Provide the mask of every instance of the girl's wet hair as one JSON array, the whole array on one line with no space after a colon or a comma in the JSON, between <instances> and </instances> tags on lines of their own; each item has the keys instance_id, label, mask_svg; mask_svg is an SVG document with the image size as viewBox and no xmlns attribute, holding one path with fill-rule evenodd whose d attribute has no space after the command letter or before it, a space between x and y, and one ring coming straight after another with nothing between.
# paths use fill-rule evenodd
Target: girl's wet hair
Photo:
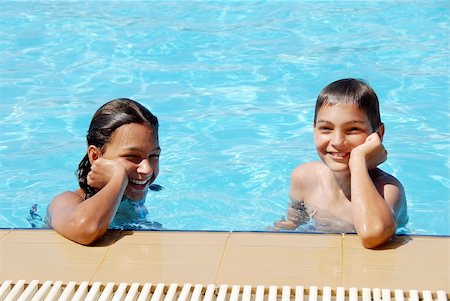
<instances>
[{"instance_id":1,"label":"girl's wet hair","mask_svg":"<svg viewBox=\"0 0 450 301\"><path fill-rule=\"evenodd\" d=\"M364 81L360 79L348 78L335 81L328 85L322 90L317 99L315 108L314 123L316 123L317 114L320 108L325 105L332 106L341 103L351 103L364 112L367 116L373 131L376 131L381 124L381 119L380 115L378 98L374 90Z\"/></svg>"},{"instance_id":2,"label":"girl's wet hair","mask_svg":"<svg viewBox=\"0 0 450 301\"><path fill-rule=\"evenodd\" d=\"M159 126L157 117L152 114L149 110L137 102L133 100L125 98L118 98L110 101L101 106L94 115L91 121L87 135L87 144L96 146L104 153L106 146L110 140L113 133L116 129L123 125L132 123L143 124L153 128L156 139L158 139L158 128ZM79 164L76 174L77 174L79 185L85 194L85 198L89 198L97 192L87 184L87 176L91 169L91 165L87 153Z\"/></svg>"}]
</instances>

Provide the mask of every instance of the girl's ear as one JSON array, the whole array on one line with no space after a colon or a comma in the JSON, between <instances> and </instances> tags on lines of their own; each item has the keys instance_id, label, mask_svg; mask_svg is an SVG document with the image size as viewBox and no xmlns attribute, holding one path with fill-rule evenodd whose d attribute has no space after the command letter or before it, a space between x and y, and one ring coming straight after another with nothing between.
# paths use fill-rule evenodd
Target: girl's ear
<instances>
[{"instance_id":1,"label":"girl's ear","mask_svg":"<svg viewBox=\"0 0 450 301\"><path fill-rule=\"evenodd\" d=\"M385 132L385 128L383 123L381 123L381 124L376 131L382 142L383 138Z\"/></svg>"},{"instance_id":2,"label":"girl's ear","mask_svg":"<svg viewBox=\"0 0 450 301\"><path fill-rule=\"evenodd\" d=\"M90 164L92 165L94 162L96 160L101 157L101 153L99 148L93 145L89 145L87 151L88 156Z\"/></svg>"}]
</instances>

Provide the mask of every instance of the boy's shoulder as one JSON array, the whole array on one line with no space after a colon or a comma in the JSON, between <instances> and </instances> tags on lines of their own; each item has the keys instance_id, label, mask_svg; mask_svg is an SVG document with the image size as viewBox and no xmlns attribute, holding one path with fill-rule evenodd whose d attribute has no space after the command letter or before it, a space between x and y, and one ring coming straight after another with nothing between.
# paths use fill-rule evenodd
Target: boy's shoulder
<instances>
[{"instance_id":1,"label":"boy's shoulder","mask_svg":"<svg viewBox=\"0 0 450 301\"><path fill-rule=\"evenodd\" d=\"M394 210L396 217L397 217L398 227L403 227L407 224L408 220L407 205L405 190L401 182L397 178L390 174L378 168L376 168L369 171L371 178L377 189L383 196L386 201Z\"/></svg>"},{"instance_id":2,"label":"boy's shoulder","mask_svg":"<svg viewBox=\"0 0 450 301\"><path fill-rule=\"evenodd\" d=\"M322 179L327 171L326 166L320 161L313 161L298 165L291 173L291 184L295 184L297 186L302 189L306 189L306 188L315 186L316 183Z\"/></svg>"},{"instance_id":3,"label":"boy's shoulder","mask_svg":"<svg viewBox=\"0 0 450 301\"><path fill-rule=\"evenodd\" d=\"M325 166L324 165L321 161L310 161L312 162L303 163L297 166L292 172L292 176L295 177L302 177L306 175L310 176L315 174L319 174L323 171Z\"/></svg>"},{"instance_id":4,"label":"boy's shoulder","mask_svg":"<svg viewBox=\"0 0 450 301\"><path fill-rule=\"evenodd\" d=\"M320 161L311 161L313 162L304 163L299 165L293 170L291 174L291 178L290 193L291 197L297 200L307 200L311 194L313 194L317 184L323 176L324 170L324 166L327 167Z\"/></svg>"},{"instance_id":5,"label":"boy's shoulder","mask_svg":"<svg viewBox=\"0 0 450 301\"><path fill-rule=\"evenodd\" d=\"M369 174L372 180L375 184L379 183L380 184L391 184L397 186L402 187L402 185L400 181L394 176L378 168L374 168L369 171Z\"/></svg>"}]
</instances>

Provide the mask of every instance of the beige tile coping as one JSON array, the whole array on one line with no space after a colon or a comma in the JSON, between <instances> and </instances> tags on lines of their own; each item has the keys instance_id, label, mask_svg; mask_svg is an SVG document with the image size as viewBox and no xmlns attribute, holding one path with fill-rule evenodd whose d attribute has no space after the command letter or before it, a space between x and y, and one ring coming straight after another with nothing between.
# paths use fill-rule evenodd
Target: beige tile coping
<instances>
[{"instance_id":1,"label":"beige tile coping","mask_svg":"<svg viewBox=\"0 0 450 301\"><path fill-rule=\"evenodd\" d=\"M157 283L185 283L257 285L290 285L343 287L436 290L450 291L450 270L449 266L450 246L449 237L416 236L399 236L379 249L369 250L362 247L357 236L352 234L311 234L289 233L250 232L127 231L108 231L104 238L92 246L82 246L62 237L52 230L21 229L0 229L0 279L15 281L22 279L29 281L35 279L44 280L81 281Z\"/></svg>"}]
</instances>

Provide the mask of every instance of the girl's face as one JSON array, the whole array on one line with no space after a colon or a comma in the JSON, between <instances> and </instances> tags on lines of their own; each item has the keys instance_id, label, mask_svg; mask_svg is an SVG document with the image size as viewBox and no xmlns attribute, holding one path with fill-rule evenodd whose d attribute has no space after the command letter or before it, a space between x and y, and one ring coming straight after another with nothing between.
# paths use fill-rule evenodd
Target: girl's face
<instances>
[{"instance_id":1,"label":"girl's face","mask_svg":"<svg viewBox=\"0 0 450 301\"><path fill-rule=\"evenodd\" d=\"M351 151L357 146L365 142L366 138L373 132L371 125L366 114L360 109L350 103L340 103L333 105L324 105L319 109L314 126L314 141L318 155L321 159L332 171L339 172L349 172L348 165Z\"/></svg>"},{"instance_id":2,"label":"girl's face","mask_svg":"<svg viewBox=\"0 0 450 301\"><path fill-rule=\"evenodd\" d=\"M159 142L153 128L146 125L134 123L130 123L121 126L114 131L109 142L106 146L106 149L101 156L106 159L116 160L124 166L127 172L129 182L124 194L128 198L134 200L141 200L145 198L149 186L156 178L159 172L159 158L161 150L159 146Z\"/></svg>"}]
</instances>

